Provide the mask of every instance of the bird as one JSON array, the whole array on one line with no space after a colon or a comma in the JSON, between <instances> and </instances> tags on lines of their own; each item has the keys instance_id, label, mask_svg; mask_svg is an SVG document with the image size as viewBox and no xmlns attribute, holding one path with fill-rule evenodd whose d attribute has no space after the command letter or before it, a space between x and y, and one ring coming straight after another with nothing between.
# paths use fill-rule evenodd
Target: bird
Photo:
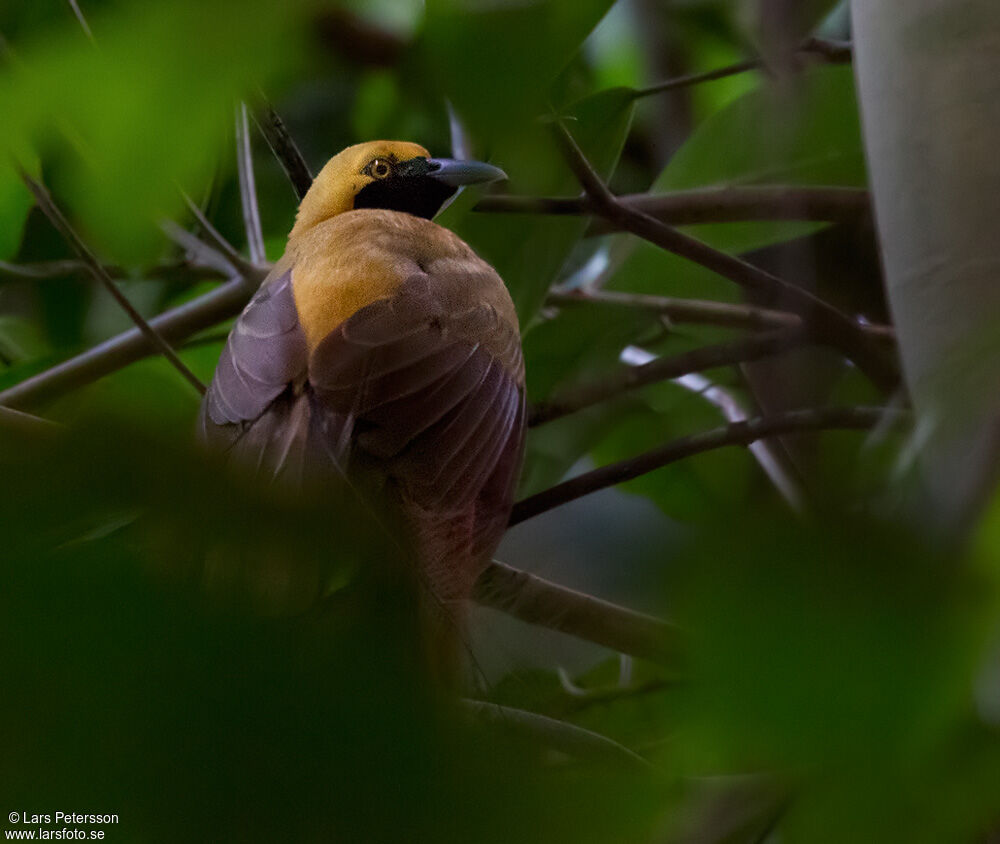
<instances>
[{"instance_id":1,"label":"bird","mask_svg":"<svg viewBox=\"0 0 1000 844\"><path fill-rule=\"evenodd\" d=\"M524 451L526 419L524 366L517 315L509 292L497 272L457 235L431 220L460 186L507 178L501 169L482 162L435 158L421 145L400 141L373 141L348 147L327 162L302 199L283 254L232 327L200 409L200 438L262 481L302 486L315 479L342 483L391 511L432 601L455 624L506 528Z\"/></svg>"}]
</instances>

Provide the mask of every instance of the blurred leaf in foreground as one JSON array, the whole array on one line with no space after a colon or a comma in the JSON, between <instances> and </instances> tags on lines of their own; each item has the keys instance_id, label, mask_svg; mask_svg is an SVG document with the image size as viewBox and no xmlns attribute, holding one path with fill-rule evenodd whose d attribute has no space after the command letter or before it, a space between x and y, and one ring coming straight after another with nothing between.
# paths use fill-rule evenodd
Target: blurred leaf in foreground
<instances>
[{"instance_id":1,"label":"blurred leaf in foreground","mask_svg":"<svg viewBox=\"0 0 1000 844\"><path fill-rule=\"evenodd\" d=\"M24 43L12 44L14 58L0 77L0 111L4 116L3 157L21 158L38 143L47 152L63 148L53 142L57 136L72 149L74 157L66 174L66 200L104 247L120 260L135 262L152 257L152 248L162 241L155 222L181 208L178 184L190 189L203 186L228 135L233 102L257 85L275 80L295 64L299 48L298 27L309 4L303 0L282 4L221 1L208 4L179 0L164 4L129 3L119 10L98 14L90 21L97 47L87 39L74 18L68 13ZM0 162L0 202L21 202L11 185L11 164ZM204 35L209 32L220 34L207 45Z\"/></svg>"}]
</instances>

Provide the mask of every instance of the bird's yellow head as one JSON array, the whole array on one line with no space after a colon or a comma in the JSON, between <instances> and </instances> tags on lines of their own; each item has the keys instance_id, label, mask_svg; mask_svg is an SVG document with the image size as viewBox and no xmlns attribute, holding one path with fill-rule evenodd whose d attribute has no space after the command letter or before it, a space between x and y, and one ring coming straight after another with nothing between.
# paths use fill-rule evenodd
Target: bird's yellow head
<instances>
[{"instance_id":1,"label":"bird's yellow head","mask_svg":"<svg viewBox=\"0 0 1000 844\"><path fill-rule=\"evenodd\" d=\"M432 158L425 148L415 143L396 141L373 141L349 147L330 159L317 176L301 203L292 233L293 237L328 218L354 209L379 208L404 212L431 219L461 185L507 178L502 170L482 162Z\"/></svg>"}]
</instances>

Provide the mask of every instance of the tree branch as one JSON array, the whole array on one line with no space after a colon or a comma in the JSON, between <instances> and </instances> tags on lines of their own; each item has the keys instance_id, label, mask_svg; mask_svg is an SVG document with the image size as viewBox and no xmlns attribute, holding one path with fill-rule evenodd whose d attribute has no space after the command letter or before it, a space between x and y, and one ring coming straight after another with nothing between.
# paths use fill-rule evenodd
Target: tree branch
<instances>
[{"instance_id":1,"label":"tree branch","mask_svg":"<svg viewBox=\"0 0 1000 844\"><path fill-rule=\"evenodd\" d=\"M536 426L570 414L643 386L716 367L748 362L781 353L804 343L805 333L800 329L792 328L754 335L737 340L696 349L675 356L660 358L639 366L622 367L609 377L580 385L535 406L529 416L529 425Z\"/></svg>"},{"instance_id":2,"label":"tree branch","mask_svg":"<svg viewBox=\"0 0 1000 844\"><path fill-rule=\"evenodd\" d=\"M802 327L802 319L794 313L742 304L733 304L708 300L686 299L588 288L584 287L570 290L552 290L546 300L547 304L561 306L588 303L618 307L629 307L663 315L673 322L712 325L731 328L760 329ZM895 342L895 332L893 326L870 323L858 323L859 329L872 337L888 342Z\"/></svg>"},{"instance_id":3,"label":"tree branch","mask_svg":"<svg viewBox=\"0 0 1000 844\"><path fill-rule=\"evenodd\" d=\"M246 104L241 102L237 110L235 131L237 152L237 162L241 202L245 230L250 258L254 264L264 264L266 257L254 173Z\"/></svg>"},{"instance_id":4,"label":"tree branch","mask_svg":"<svg viewBox=\"0 0 1000 844\"><path fill-rule=\"evenodd\" d=\"M89 272L89 268L84 262L74 259L65 259L18 264L0 261L0 275L33 280L60 278ZM211 265L183 260L160 264L144 270L142 278L156 279L180 277L190 278L193 272L199 280L207 274L229 278L232 274L232 269L226 261L223 267L214 263ZM120 266L105 264L104 271L113 278L127 277L127 271Z\"/></svg>"},{"instance_id":5,"label":"tree branch","mask_svg":"<svg viewBox=\"0 0 1000 844\"><path fill-rule=\"evenodd\" d=\"M679 647L678 633L675 627L664 621L576 591L493 560L480 576L475 587L474 598L479 604L496 609L527 623L562 632L628 654L666 665L675 665Z\"/></svg>"},{"instance_id":6,"label":"tree branch","mask_svg":"<svg viewBox=\"0 0 1000 844\"><path fill-rule=\"evenodd\" d=\"M0 432L10 433L32 437L49 436L57 432L60 428L58 424L42 418L9 408L0 406Z\"/></svg>"},{"instance_id":7,"label":"tree branch","mask_svg":"<svg viewBox=\"0 0 1000 844\"><path fill-rule=\"evenodd\" d=\"M634 210L643 212L663 223L675 225L763 220L792 221L851 222L870 213L870 198L867 190L847 187L766 185L739 187L712 187L678 191L662 194L630 194L616 197L617 202ZM560 215L601 214L600 210L588 197L536 197L499 194L485 197L472 208L475 212L520 213ZM598 231L612 230L610 220L598 225Z\"/></svg>"},{"instance_id":8,"label":"tree branch","mask_svg":"<svg viewBox=\"0 0 1000 844\"><path fill-rule=\"evenodd\" d=\"M796 314L747 305L726 303L707 300L696 300L584 288L570 290L552 290L546 298L547 305L570 306L588 303L611 306L634 308L665 316L673 322L703 324L729 328L762 329L793 328L802 326L801 320Z\"/></svg>"},{"instance_id":9,"label":"tree branch","mask_svg":"<svg viewBox=\"0 0 1000 844\"><path fill-rule=\"evenodd\" d=\"M631 769L639 769L647 773L652 770L651 764L633 751L605 736L564 721L524 710L503 706L486 701L464 699L460 702L472 715L484 721L523 735L535 742L540 742L571 757L598 762L624 764Z\"/></svg>"},{"instance_id":10,"label":"tree branch","mask_svg":"<svg viewBox=\"0 0 1000 844\"><path fill-rule=\"evenodd\" d=\"M757 58L746 60L707 72L689 74L664 81L636 91L635 97L639 98L666 92L732 76L759 69L767 69L763 59ZM834 64L850 63L852 59L852 45L848 42L834 41L813 37L801 42L796 52L813 56L827 63Z\"/></svg>"},{"instance_id":11,"label":"tree branch","mask_svg":"<svg viewBox=\"0 0 1000 844\"><path fill-rule=\"evenodd\" d=\"M68 4L77 20L84 32L87 38L93 43L94 39L91 29L78 4L77 0L68 0Z\"/></svg>"},{"instance_id":12,"label":"tree branch","mask_svg":"<svg viewBox=\"0 0 1000 844\"><path fill-rule=\"evenodd\" d=\"M666 250L692 261L777 304L787 307L801 316L810 334L818 340L833 346L857 364L879 388L886 392L891 391L897 382L897 373L855 322L832 306L806 290L791 284L739 258L715 249L675 228L662 223L647 214L620 203L590 164L572 136L560 121L554 123L555 136L571 168L600 214L616 225Z\"/></svg>"},{"instance_id":13,"label":"tree branch","mask_svg":"<svg viewBox=\"0 0 1000 844\"><path fill-rule=\"evenodd\" d=\"M308 166L281 118L268 102L253 118L273 153L283 168L299 201L303 198L312 184L312 176Z\"/></svg>"},{"instance_id":14,"label":"tree branch","mask_svg":"<svg viewBox=\"0 0 1000 844\"><path fill-rule=\"evenodd\" d=\"M115 284L102 265L84 243L57 206L46 188L21 168L20 176L35 198L40 208L56 229L62 235L86 266L91 274L110 294L132 320L151 347L164 356L199 393L205 393L205 386L181 360L171 346L145 319L134 307Z\"/></svg>"},{"instance_id":15,"label":"tree branch","mask_svg":"<svg viewBox=\"0 0 1000 844\"><path fill-rule=\"evenodd\" d=\"M889 411L882 408L862 407L804 409L751 419L681 438L632 458L608 465L576 477L515 503L509 523L512 526L586 495L630 480L683 459L712 450L733 445L747 445L764 438L792 433L833 429L867 430L877 425Z\"/></svg>"},{"instance_id":16,"label":"tree branch","mask_svg":"<svg viewBox=\"0 0 1000 844\"><path fill-rule=\"evenodd\" d=\"M246 260L240 253L212 224L202 210L186 193L182 192L184 201L210 241L212 246L231 266L234 271L243 275L249 275L258 269L257 265ZM165 232L179 243L186 246L196 252L198 251L190 239L190 233L170 221L166 221L162 224Z\"/></svg>"},{"instance_id":17,"label":"tree branch","mask_svg":"<svg viewBox=\"0 0 1000 844\"><path fill-rule=\"evenodd\" d=\"M19 408L32 407L90 383L141 359L154 351L154 347L142 331L136 328L114 337L82 353L0 392L0 405ZM262 278L260 273L250 279L241 277L231 280L205 295L155 317L148 322L166 340L180 341L239 313L249 300Z\"/></svg>"}]
</instances>

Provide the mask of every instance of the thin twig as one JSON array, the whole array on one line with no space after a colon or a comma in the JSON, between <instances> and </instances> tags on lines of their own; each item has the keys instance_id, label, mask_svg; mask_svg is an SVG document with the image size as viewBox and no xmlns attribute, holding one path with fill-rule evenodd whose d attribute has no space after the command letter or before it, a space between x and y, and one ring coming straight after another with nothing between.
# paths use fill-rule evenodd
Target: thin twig
<instances>
[{"instance_id":1,"label":"thin twig","mask_svg":"<svg viewBox=\"0 0 1000 844\"><path fill-rule=\"evenodd\" d=\"M236 134L237 159L240 193L244 224L250 258L254 264L264 264L266 257L254 173L246 104L241 102L237 110L235 136Z\"/></svg>"},{"instance_id":2,"label":"thin twig","mask_svg":"<svg viewBox=\"0 0 1000 844\"><path fill-rule=\"evenodd\" d=\"M632 458L602 467L576 477L522 500L515 505L509 523L514 525L596 491L625 482L683 459L715 449L736 445L744 446L764 438L792 433L836 429L866 430L878 425L888 411L882 407L845 407L796 410L770 416L759 417L681 438Z\"/></svg>"},{"instance_id":3,"label":"thin twig","mask_svg":"<svg viewBox=\"0 0 1000 844\"><path fill-rule=\"evenodd\" d=\"M562 632L621 652L667 665L675 665L679 647L678 633L675 627L664 621L553 583L494 560L477 580L474 596L478 603L501 611L527 623Z\"/></svg>"},{"instance_id":4,"label":"thin twig","mask_svg":"<svg viewBox=\"0 0 1000 844\"><path fill-rule=\"evenodd\" d=\"M642 212L620 203L593 168L565 126L558 120L553 125L556 138L572 170L600 213L616 225L664 249L694 262L741 286L799 314L813 337L834 347L857 364L880 389L889 393L898 381L898 373L853 320L828 303L802 288L792 285L746 261L716 249Z\"/></svg>"},{"instance_id":5,"label":"thin twig","mask_svg":"<svg viewBox=\"0 0 1000 844\"><path fill-rule=\"evenodd\" d=\"M536 713L479 700L463 699L461 704L477 718L525 736L535 743L540 742L571 757L599 762L624 764L629 768L648 772L652 770L651 764L633 751L605 736L570 723Z\"/></svg>"},{"instance_id":6,"label":"thin twig","mask_svg":"<svg viewBox=\"0 0 1000 844\"><path fill-rule=\"evenodd\" d=\"M90 383L137 361L153 352L154 348L142 331L136 328L118 335L82 353L0 392L0 405L21 408L33 407ZM151 319L150 324L163 338L178 342L239 313L249 300L262 278L258 275L250 279L236 278L199 297Z\"/></svg>"},{"instance_id":7,"label":"thin twig","mask_svg":"<svg viewBox=\"0 0 1000 844\"><path fill-rule=\"evenodd\" d=\"M226 259L235 271L243 275L250 275L258 270L258 266L246 260L239 252L212 224L201 209L183 190L182 195L189 209L211 242L212 246ZM176 240L181 239L177 231L178 227L170 221L164 221L161 225L166 233Z\"/></svg>"},{"instance_id":8,"label":"thin twig","mask_svg":"<svg viewBox=\"0 0 1000 844\"><path fill-rule=\"evenodd\" d=\"M298 199L302 199L308 191L312 183L312 176L308 166L281 118L269 103L265 103L259 114L254 114L254 119L270 148L284 170Z\"/></svg>"},{"instance_id":9,"label":"thin twig","mask_svg":"<svg viewBox=\"0 0 1000 844\"><path fill-rule=\"evenodd\" d=\"M17 264L0 261L0 274L7 275L12 277L36 280L41 279L57 278L89 271L88 267L84 262L74 259L66 259L24 264ZM124 273L121 267L110 265L104 265L104 271L112 276L120 276Z\"/></svg>"},{"instance_id":10,"label":"thin twig","mask_svg":"<svg viewBox=\"0 0 1000 844\"><path fill-rule=\"evenodd\" d=\"M688 74L671 78L636 91L634 95L636 99L667 92L737 75L753 70L761 69L764 65L762 59L748 59L719 68L708 71Z\"/></svg>"},{"instance_id":11,"label":"thin twig","mask_svg":"<svg viewBox=\"0 0 1000 844\"><path fill-rule=\"evenodd\" d=\"M673 322L701 324L732 328L758 329L799 327L802 323L797 314L740 304L733 304L708 300L697 300L583 288L570 290L552 290L547 297L547 304L559 306L570 306L588 303L616 307L629 307L665 316Z\"/></svg>"},{"instance_id":12,"label":"thin twig","mask_svg":"<svg viewBox=\"0 0 1000 844\"><path fill-rule=\"evenodd\" d=\"M72 249L87 266L92 275L110 294L131 319L150 345L161 353L199 393L205 393L205 386L183 362L168 343L145 319L127 299L104 269L102 264L84 243L57 206L46 188L21 168L20 176L35 198L41 210L68 243Z\"/></svg>"},{"instance_id":13,"label":"thin twig","mask_svg":"<svg viewBox=\"0 0 1000 844\"><path fill-rule=\"evenodd\" d=\"M59 424L43 418L5 407L0 406L0 431L6 434L10 433L32 437L43 437L50 436L59 431L61 426Z\"/></svg>"},{"instance_id":14,"label":"thin twig","mask_svg":"<svg viewBox=\"0 0 1000 844\"><path fill-rule=\"evenodd\" d=\"M732 341L699 348L671 357L659 358L641 366L624 366L612 375L571 388L534 407L529 416L529 425L536 426L562 417L638 388L665 380L708 369L756 360L778 354L800 345L805 341L805 333L800 329L792 328L758 334Z\"/></svg>"},{"instance_id":15,"label":"thin twig","mask_svg":"<svg viewBox=\"0 0 1000 844\"><path fill-rule=\"evenodd\" d=\"M780 221L852 222L870 213L870 198L867 191L859 188L830 186L758 185L710 187L678 191L662 194L632 194L615 197L619 203L647 214L664 223L675 225L763 220ZM553 215L576 215L601 213L587 197L536 197L499 194L482 198L472 209L477 212L546 214ZM610 222L605 221L597 226L598 232L610 230Z\"/></svg>"},{"instance_id":16,"label":"thin twig","mask_svg":"<svg viewBox=\"0 0 1000 844\"><path fill-rule=\"evenodd\" d=\"M635 92L635 97L639 98L666 92L732 76L759 69L766 69L764 61L759 58L741 61L721 68L705 72L689 74L661 82ZM807 39L799 45L797 52L813 55L827 63L834 64L850 63L852 59L852 48L850 42L832 41L813 37Z\"/></svg>"},{"instance_id":17,"label":"thin twig","mask_svg":"<svg viewBox=\"0 0 1000 844\"><path fill-rule=\"evenodd\" d=\"M549 293L546 302L551 305L563 306L586 303L616 307L629 307L663 315L673 322L699 324L735 328L757 329L798 327L802 325L802 319L794 313L742 304L734 304L714 301L679 298L596 289L585 287L568 290L555 289ZM858 322L859 329L872 337L888 342L895 342L895 329L890 325Z\"/></svg>"},{"instance_id":18,"label":"thin twig","mask_svg":"<svg viewBox=\"0 0 1000 844\"><path fill-rule=\"evenodd\" d=\"M89 25L78 4L77 0L67 0L68 4L73 12L78 22L89 40L93 43L95 40Z\"/></svg>"}]
</instances>

